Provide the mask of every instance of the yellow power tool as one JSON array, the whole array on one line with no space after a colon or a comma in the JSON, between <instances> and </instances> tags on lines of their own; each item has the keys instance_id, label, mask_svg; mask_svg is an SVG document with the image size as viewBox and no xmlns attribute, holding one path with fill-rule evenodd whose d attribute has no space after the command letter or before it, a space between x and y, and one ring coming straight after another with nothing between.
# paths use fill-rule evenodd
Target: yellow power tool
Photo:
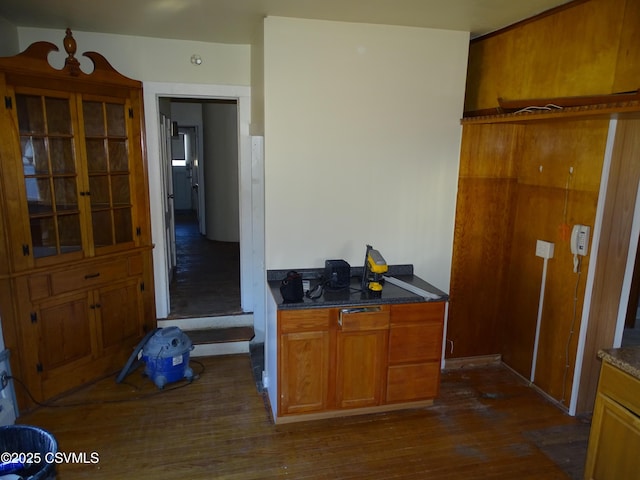
<instances>
[{"instance_id":1,"label":"yellow power tool","mask_svg":"<svg viewBox=\"0 0 640 480\"><path fill-rule=\"evenodd\" d=\"M371 245L367 245L363 270L361 289L363 293L367 293L373 296L380 296L383 288L383 274L388 271L388 266L385 260L378 250L374 249Z\"/></svg>"}]
</instances>

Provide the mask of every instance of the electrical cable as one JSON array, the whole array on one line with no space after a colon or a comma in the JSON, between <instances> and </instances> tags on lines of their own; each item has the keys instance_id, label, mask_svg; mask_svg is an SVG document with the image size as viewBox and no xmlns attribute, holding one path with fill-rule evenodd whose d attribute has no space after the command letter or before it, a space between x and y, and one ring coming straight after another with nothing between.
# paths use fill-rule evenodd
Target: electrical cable
<instances>
[{"instance_id":1,"label":"electrical cable","mask_svg":"<svg viewBox=\"0 0 640 480\"><path fill-rule=\"evenodd\" d=\"M190 363L196 363L200 368L199 373L195 374L190 381L186 380L183 382L170 388L165 388L156 390L147 394L141 395L134 397L120 399L93 401L82 402L63 404L58 404L51 402L40 402L36 400L24 382L20 379L14 376L8 376L8 380L14 380L17 384L21 386L31 401L37 406L49 408L67 408L97 405L126 403L128 402L147 399L161 394L181 389L192 384L194 380L197 380L205 372L205 365L196 360L190 359ZM98 382L112 376L111 374L83 386L86 387L93 385ZM125 382L121 383L137 390L138 386ZM55 401L59 400L65 397L60 397ZM77 392L77 390L71 393Z\"/></svg>"},{"instance_id":2,"label":"electrical cable","mask_svg":"<svg viewBox=\"0 0 640 480\"><path fill-rule=\"evenodd\" d=\"M563 376L561 404L566 401L565 394L566 396L566 383L569 367L570 369L569 358L569 350L572 338L574 333L577 316L578 291L581 273L581 257L578 257L576 268L577 277L574 290L573 307L573 316L568 339L565 350L565 367Z\"/></svg>"},{"instance_id":3,"label":"electrical cable","mask_svg":"<svg viewBox=\"0 0 640 480\"><path fill-rule=\"evenodd\" d=\"M564 107L549 103L550 104L548 104L544 106L529 106L521 109L514 112L515 114L522 113L528 113L540 111L562 110Z\"/></svg>"}]
</instances>

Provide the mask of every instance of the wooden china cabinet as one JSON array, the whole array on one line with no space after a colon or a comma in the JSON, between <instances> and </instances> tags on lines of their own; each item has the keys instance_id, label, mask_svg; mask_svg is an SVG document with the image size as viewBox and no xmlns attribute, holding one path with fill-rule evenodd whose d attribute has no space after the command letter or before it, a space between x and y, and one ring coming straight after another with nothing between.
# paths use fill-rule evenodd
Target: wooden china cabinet
<instances>
[{"instance_id":1,"label":"wooden china cabinet","mask_svg":"<svg viewBox=\"0 0 640 480\"><path fill-rule=\"evenodd\" d=\"M76 43L68 29L63 43L67 54L65 66L59 70L50 66L46 57L58 48L49 42L36 42L19 55L0 59L0 259L0 312L5 343L11 354L13 374L22 381L37 401L43 401L121 368L137 343L156 323L152 266L148 187L143 138L142 83L120 75L98 52L84 53L93 63L92 73L84 73L75 57ZM27 393L15 385L21 407L29 407Z\"/></svg>"}]
</instances>

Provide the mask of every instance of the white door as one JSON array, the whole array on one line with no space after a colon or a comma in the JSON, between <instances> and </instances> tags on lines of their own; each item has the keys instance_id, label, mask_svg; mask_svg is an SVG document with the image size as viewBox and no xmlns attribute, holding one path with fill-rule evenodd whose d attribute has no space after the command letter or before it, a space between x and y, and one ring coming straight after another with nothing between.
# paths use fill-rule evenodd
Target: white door
<instances>
[{"instance_id":1,"label":"white door","mask_svg":"<svg viewBox=\"0 0 640 480\"><path fill-rule=\"evenodd\" d=\"M185 166L174 166L172 169L174 192L174 208L178 211L188 211L192 210L191 183L189 175L189 169Z\"/></svg>"},{"instance_id":2,"label":"white door","mask_svg":"<svg viewBox=\"0 0 640 480\"><path fill-rule=\"evenodd\" d=\"M160 121L161 125L160 131L161 141L160 161L162 166L163 181L166 194L163 200L164 206L166 244L168 247L166 251L167 272L168 274L167 285L170 284L176 263L175 225L174 212L172 168L171 147L171 119L160 113L161 119Z\"/></svg>"},{"instance_id":3,"label":"white door","mask_svg":"<svg viewBox=\"0 0 640 480\"><path fill-rule=\"evenodd\" d=\"M200 141L197 127L189 127L185 129L185 150L187 153L188 162L190 170L191 189L192 195L191 202L192 208L196 209L199 227L199 232L204 236L206 232L205 225L205 208L204 199L205 197L204 186L200 184L200 179L203 178L202 173L203 166L200 161Z\"/></svg>"}]
</instances>

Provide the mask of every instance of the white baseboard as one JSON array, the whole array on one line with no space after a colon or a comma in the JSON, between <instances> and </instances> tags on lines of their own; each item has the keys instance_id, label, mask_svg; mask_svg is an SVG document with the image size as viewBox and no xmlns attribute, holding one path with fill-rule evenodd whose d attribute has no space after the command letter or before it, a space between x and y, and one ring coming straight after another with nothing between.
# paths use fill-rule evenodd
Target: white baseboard
<instances>
[{"instance_id":1,"label":"white baseboard","mask_svg":"<svg viewBox=\"0 0 640 480\"><path fill-rule=\"evenodd\" d=\"M245 354L249 354L249 341L238 341L236 342L201 344L195 345L194 348L190 353L190 357L218 356L222 355Z\"/></svg>"},{"instance_id":2,"label":"white baseboard","mask_svg":"<svg viewBox=\"0 0 640 480\"><path fill-rule=\"evenodd\" d=\"M225 328L230 327L253 326L254 322L253 313L245 314L208 317L178 318L180 319L158 319L157 326L161 328L172 326L177 326L183 331L212 328Z\"/></svg>"}]
</instances>

